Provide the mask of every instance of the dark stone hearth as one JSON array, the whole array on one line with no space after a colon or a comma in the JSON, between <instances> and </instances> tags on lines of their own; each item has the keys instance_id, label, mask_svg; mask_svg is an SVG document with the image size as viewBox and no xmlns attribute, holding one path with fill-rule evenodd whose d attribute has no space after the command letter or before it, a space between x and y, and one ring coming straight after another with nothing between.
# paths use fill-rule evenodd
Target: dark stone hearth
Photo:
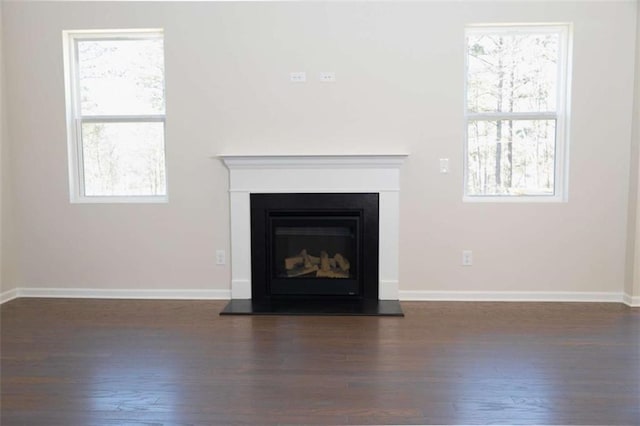
<instances>
[{"instance_id":1,"label":"dark stone hearth","mask_svg":"<svg viewBox=\"0 0 640 426\"><path fill-rule=\"evenodd\" d=\"M394 300L362 300L358 301L342 300L298 300L294 299L259 302L242 299L234 299L229 302L220 315L296 315L339 316L404 316L400 303Z\"/></svg>"}]
</instances>

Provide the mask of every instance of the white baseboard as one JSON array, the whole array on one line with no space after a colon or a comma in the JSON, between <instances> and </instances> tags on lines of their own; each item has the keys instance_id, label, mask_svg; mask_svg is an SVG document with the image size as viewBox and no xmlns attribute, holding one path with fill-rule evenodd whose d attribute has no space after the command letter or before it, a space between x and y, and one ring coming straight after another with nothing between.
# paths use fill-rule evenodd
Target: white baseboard
<instances>
[{"instance_id":1,"label":"white baseboard","mask_svg":"<svg viewBox=\"0 0 640 426\"><path fill-rule=\"evenodd\" d=\"M230 290L224 290L214 289L210 290L204 289L183 289L177 290L155 289L146 290L140 289L96 289L74 288L18 288L11 291L15 292L10 299L4 300L4 292L2 295L2 303L17 297L71 298L90 298L113 299L165 299L200 300L204 299L213 300L228 300L232 297Z\"/></svg>"},{"instance_id":2,"label":"white baseboard","mask_svg":"<svg viewBox=\"0 0 640 426\"><path fill-rule=\"evenodd\" d=\"M449 292L443 291L399 291L399 300L404 301L475 301L518 302L608 302L623 303L632 307L640 307L640 297L633 297L627 294L611 292L482 292L460 291ZM20 297L67 298L135 299L218 300L231 300L231 291L218 289L154 290L126 289L96 289L74 288L17 288L0 293L0 304Z\"/></svg>"},{"instance_id":3,"label":"white baseboard","mask_svg":"<svg viewBox=\"0 0 640 426\"><path fill-rule=\"evenodd\" d=\"M506 302L613 302L630 304L623 298L623 293L607 292L491 292L455 291L450 292L444 291L400 291L400 301L483 301Z\"/></svg>"},{"instance_id":4,"label":"white baseboard","mask_svg":"<svg viewBox=\"0 0 640 426\"><path fill-rule=\"evenodd\" d=\"M19 297L19 293L18 289L13 289L0 293L0 304L7 302L16 298Z\"/></svg>"},{"instance_id":5,"label":"white baseboard","mask_svg":"<svg viewBox=\"0 0 640 426\"><path fill-rule=\"evenodd\" d=\"M626 305L633 307L640 307L640 297L637 296L635 297L625 293L623 296L623 300Z\"/></svg>"}]
</instances>

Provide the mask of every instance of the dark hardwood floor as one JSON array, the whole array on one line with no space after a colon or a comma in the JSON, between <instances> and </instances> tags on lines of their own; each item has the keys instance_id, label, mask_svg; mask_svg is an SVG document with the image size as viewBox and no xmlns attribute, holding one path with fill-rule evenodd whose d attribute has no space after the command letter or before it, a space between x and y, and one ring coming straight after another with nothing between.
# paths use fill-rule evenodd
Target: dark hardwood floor
<instances>
[{"instance_id":1,"label":"dark hardwood floor","mask_svg":"<svg viewBox=\"0 0 640 426\"><path fill-rule=\"evenodd\" d=\"M512 303L402 303L406 317L362 317L218 316L225 301L156 301L22 298L1 305L1 425L95 425L358 424L575 424L640 425L640 310L617 304Z\"/></svg>"}]
</instances>

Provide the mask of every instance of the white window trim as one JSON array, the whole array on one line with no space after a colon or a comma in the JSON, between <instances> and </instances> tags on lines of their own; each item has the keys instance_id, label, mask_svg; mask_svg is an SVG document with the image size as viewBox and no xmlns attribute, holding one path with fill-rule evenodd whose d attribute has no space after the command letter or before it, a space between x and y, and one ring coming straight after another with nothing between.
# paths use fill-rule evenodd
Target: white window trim
<instances>
[{"instance_id":1,"label":"white window trim","mask_svg":"<svg viewBox=\"0 0 640 426\"><path fill-rule=\"evenodd\" d=\"M154 29L98 30L79 30L63 31L63 49L67 130L70 198L70 203L168 203L168 171L166 165L166 133L164 139L165 143L165 178L167 189L167 195L133 196L85 196L82 148L81 126L83 122L109 122L113 123L132 122L162 122L166 131L166 114L137 116L131 115L116 115L102 116L98 115L82 118L79 111L80 105L78 80L78 59L76 46L77 40L110 40L145 39L163 38L163 29Z\"/></svg>"},{"instance_id":2,"label":"white window trim","mask_svg":"<svg viewBox=\"0 0 640 426\"><path fill-rule=\"evenodd\" d=\"M464 96L464 129L463 157L463 202L478 203L488 202L503 203L560 203L568 201L569 148L570 93L572 45L573 28L571 23L536 24L524 23L522 24L479 24L467 25L465 29L465 35ZM556 111L533 113L468 113L468 93L467 89L468 77L468 34L497 33L514 34L541 33L560 33L558 74L556 98L557 102ZM501 119L500 118L535 119L543 119L548 118L556 120L556 135L554 159L554 193L550 195L468 195L468 127L471 120Z\"/></svg>"}]
</instances>

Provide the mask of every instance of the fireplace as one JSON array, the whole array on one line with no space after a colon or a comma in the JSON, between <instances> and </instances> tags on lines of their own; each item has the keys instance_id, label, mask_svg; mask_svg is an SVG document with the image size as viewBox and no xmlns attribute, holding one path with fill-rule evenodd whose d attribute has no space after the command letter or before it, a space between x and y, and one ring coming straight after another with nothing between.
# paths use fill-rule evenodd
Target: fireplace
<instances>
[{"instance_id":1,"label":"fireplace","mask_svg":"<svg viewBox=\"0 0 640 426\"><path fill-rule=\"evenodd\" d=\"M229 198L231 229L231 301L220 314L224 315L285 314L355 315L403 315L398 301L399 287L399 216L400 166L406 158L405 154L354 155L219 155L229 171Z\"/></svg>"},{"instance_id":2,"label":"fireplace","mask_svg":"<svg viewBox=\"0 0 640 426\"><path fill-rule=\"evenodd\" d=\"M251 194L251 248L252 270L252 299L260 303L278 300L325 300L329 299L352 300L378 300L378 257L379 195L374 193L324 194Z\"/></svg>"}]
</instances>

